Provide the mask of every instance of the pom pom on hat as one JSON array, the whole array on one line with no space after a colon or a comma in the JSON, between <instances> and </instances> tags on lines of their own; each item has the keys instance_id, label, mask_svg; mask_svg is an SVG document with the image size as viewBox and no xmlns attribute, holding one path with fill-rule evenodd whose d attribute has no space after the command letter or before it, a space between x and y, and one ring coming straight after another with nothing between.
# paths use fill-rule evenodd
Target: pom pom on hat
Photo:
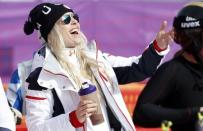
<instances>
[{"instance_id":1,"label":"pom pom on hat","mask_svg":"<svg viewBox=\"0 0 203 131\"><path fill-rule=\"evenodd\" d=\"M34 25L30 22L28 21L26 21L24 25L24 33L27 35L29 35L33 33L35 28L34 29Z\"/></svg>"}]
</instances>

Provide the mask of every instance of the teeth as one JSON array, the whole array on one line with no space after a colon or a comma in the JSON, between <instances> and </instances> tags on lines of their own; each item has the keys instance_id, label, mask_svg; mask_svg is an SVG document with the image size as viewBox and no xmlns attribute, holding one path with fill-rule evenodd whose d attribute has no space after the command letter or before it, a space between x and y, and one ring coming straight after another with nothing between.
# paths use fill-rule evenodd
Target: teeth
<instances>
[{"instance_id":1,"label":"teeth","mask_svg":"<svg viewBox=\"0 0 203 131\"><path fill-rule=\"evenodd\" d=\"M71 33L78 33L79 32L78 29L75 29L71 30Z\"/></svg>"}]
</instances>

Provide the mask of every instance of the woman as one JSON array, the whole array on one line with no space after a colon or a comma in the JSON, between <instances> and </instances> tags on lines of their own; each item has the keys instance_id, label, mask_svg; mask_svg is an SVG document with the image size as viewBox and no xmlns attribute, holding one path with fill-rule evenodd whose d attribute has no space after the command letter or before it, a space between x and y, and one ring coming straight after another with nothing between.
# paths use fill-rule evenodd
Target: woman
<instances>
[{"instance_id":1,"label":"woman","mask_svg":"<svg viewBox=\"0 0 203 131\"><path fill-rule=\"evenodd\" d=\"M175 42L181 46L180 52L179 50L173 59L161 65L153 77L149 81L139 97L134 113L133 117L134 123L146 127L159 127L163 121L167 120L173 122L172 129L174 131L195 131L195 124L197 120L198 112L203 110L202 105L203 107L203 2L194 2L189 4L182 8L174 19L174 38Z\"/></svg>"},{"instance_id":2,"label":"woman","mask_svg":"<svg viewBox=\"0 0 203 131\"><path fill-rule=\"evenodd\" d=\"M152 75L164 54L168 51L168 45L171 39L171 31L165 33L166 23L164 23L156 39L142 55L143 56L129 58L117 57L102 53L101 51L96 48L95 42L88 43L86 36L80 31L79 17L73 10L68 7L61 4L43 3L38 5L30 12L28 20L25 24L24 30L27 35L31 34L35 29L39 31L46 42L46 53L44 59L38 59L41 55L36 54L32 64L37 65L41 65L34 70L30 75L27 80L29 84L26 96L26 110L27 126L30 131L42 131L47 130L52 131L61 131L65 130L70 131L82 130L95 131L111 131L112 129L116 131L123 130L133 131L135 128L121 95L118 85L135 81L140 81ZM87 82L96 86L97 90L97 94L100 102L96 103L90 100L84 100L80 99L78 92L83 82ZM88 118L97 111L97 106L100 105L104 119L103 123L94 126Z\"/></svg>"}]
</instances>

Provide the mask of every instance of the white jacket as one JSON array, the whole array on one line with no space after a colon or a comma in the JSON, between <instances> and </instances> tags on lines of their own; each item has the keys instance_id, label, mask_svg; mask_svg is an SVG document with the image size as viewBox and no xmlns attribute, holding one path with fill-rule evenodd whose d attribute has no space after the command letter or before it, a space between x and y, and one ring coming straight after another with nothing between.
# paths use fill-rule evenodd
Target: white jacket
<instances>
[{"instance_id":1,"label":"white jacket","mask_svg":"<svg viewBox=\"0 0 203 131\"><path fill-rule=\"evenodd\" d=\"M4 90L1 80L1 77L0 80L0 127L2 127L8 129L12 131L15 131L16 130L15 127L14 115L11 110L8 104L8 103Z\"/></svg>"},{"instance_id":2,"label":"white jacket","mask_svg":"<svg viewBox=\"0 0 203 131\"><path fill-rule=\"evenodd\" d=\"M74 81L70 76L70 74L66 73L61 67L55 58L47 48L46 51L46 56L41 70L38 75L37 82L36 86L40 85L44 89L30 88L28 86L28 90L26 96L26 119L28 130L33 131L81 131L85 130L92 131L92 125L90 121L86 121L84 128L74 128L71 124L69 118L69 113L73 111L77 108L79 102L79 98L78 91L76 85ZM100 68L98 69L90 67L96 79L100 85L104 95L111 109L116 118L121 122L122 126L122 130L129 131L136 131L130 115L127 109L121 94L118 84L117 77L112 67L116 68L119 67L130 67L134 64L138 64L141 56L137 57L131 57L127 58L119 57L112 56L108 54L103 54L96 49L91 47L87 52L87 55L97 60ZM54 88L63 106L65 113L52 118L54 102L52 91ZM40 60L35 59L37 60L33 60L33 64L40 63ZM113 83L114 84L110 84L110 83L107 77L107 73ZM130 74L131 72L124 71ZM103 131L103 129L100 130Z\"/></svg>"}]
</instances>

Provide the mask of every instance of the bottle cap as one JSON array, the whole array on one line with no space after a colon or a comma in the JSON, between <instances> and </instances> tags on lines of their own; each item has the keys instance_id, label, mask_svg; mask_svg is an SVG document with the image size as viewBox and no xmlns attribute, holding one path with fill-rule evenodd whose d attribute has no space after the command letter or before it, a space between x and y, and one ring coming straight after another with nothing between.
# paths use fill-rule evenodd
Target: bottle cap
<instances>
[{"instance_id":1,"label":"bottle cap","mask_svg":"<svg viewBox=\"0 0 203 131\"><path fill-rule=\"evenodd\" d=\"M79 91L79 95L81 96L89 94L95 91L96 91L96 87L93 85L89 84L86 82L85 81L82 85L81 89Z\"/></svg>"}]
</instances>

